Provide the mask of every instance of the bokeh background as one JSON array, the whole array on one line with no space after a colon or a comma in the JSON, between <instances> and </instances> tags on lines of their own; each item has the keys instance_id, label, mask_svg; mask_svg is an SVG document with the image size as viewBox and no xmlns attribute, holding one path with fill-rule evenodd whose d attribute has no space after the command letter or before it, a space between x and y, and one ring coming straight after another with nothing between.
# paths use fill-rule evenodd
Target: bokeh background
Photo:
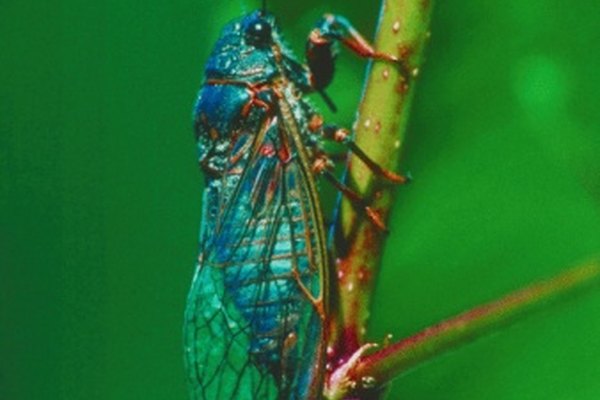
<instances>
[{"instance_id":1,"label":"bokeh background","mask_svg":"<svg viewBox=\"0 0 600 400\"><path fill-rule=\"evenodd\" d=\"M61 1L51 2L2 2L0 27L0 400L44 399L186 399L181 344L182 312L196 254L202 180L196 165L190 110L202 78L202 67L223 23L256 6L249 1ZM403 167L414 175L414 184L399 190L372 319L371 336L376 341L391 331L398 339L450 315L556 272L600 252L600 89L598 44L600 3L596 0L564 1L554 0L484 2L438 1L433 14L432 34L411 117ZM391 399L597 399L600 394L600 292L589 292L537 314L523 322L431 362L394 382ZM278 17L291 46L301 54L307 33L322 12L331 11L348 16L360 30L372 38L379 2L338 0L289 2L269 0L269 7ZM351 126L361 89L365 63L343 52L331 93L341 112L327 119Z\"/></svg>"}]
</instances>

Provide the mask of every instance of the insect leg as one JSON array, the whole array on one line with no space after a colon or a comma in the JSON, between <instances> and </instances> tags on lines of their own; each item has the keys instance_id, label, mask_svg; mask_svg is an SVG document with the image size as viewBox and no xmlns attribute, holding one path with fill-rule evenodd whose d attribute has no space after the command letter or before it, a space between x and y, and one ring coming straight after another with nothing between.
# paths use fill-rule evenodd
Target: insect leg
<instances>
[{"instance_id":1,"label":"insect leg","mask_svg":"<svg viewBox=\"0 0 600 400\"><path fill-rule=\"evenodd\" d=\"M410 175L400 175L382 167L368 156L353 140L348 130L334 125L324 125L321 130L321 134L325 139L332 140L343 144L362 161L363 161L368 168L377 175L382 177L396 184L405 184L410 182Z\"/></svg>"},{"instance_id":2,"label":"insect leg","mask_svg":"<svg viewBox=\"0 0 600 400\"><path fill-rule=\"evenodd\" d=\"M351 24L347 19L341 16L330 14L325 14L310 33L306 49L306 56L309 69L311 73L311 82L314 89L320 92L330 83L333 77L334 69L335 49L332 45L336 42L340 42L360 57L386 61L394 63L399 67L401 72L407 80L410 75L402 59L394 55L376 51L373 47Z\"/></svg>"},{"instance_id":3,"label":"insect leg","mask_svg":"<svg viewBox=\"0 0 600 400\"><path fill-rule=\"evenodd\" d=\"M356 206L363 209L370 221L382 231L387 232L388 230L386 226L378 212L372 209L361 195L352 190L351 188L342 182L332 173L333 163L325 154L320 154L315 159L312 166L313 172L322 176L344 195L350 202Z\"/></svg>"},{"instance_id":4,"label":"insect leg","mask_svg":"<svg viewBox=\"0 0 600 400\"><path fill-rule=\"evenodd\" d=\"M323 124L323 118L319 115L314 113L309 121L308 127L311 132L318 134L325 139L335 141L344 145L362 161L364 162L367 167L377 175L396 184L404 184L410 182L410 176L400 175L393 172L382 167L368 156L352 139L348 130L335 125L327 124Z\"/></svg>"}]
</instances>

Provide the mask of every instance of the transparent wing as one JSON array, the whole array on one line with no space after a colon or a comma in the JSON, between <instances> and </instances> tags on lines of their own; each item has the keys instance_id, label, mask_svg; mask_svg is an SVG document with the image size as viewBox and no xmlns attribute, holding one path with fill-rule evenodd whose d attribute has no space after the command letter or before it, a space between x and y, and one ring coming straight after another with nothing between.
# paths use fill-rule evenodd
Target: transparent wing
<instances>
[{"instance_id":1,"label":"transparent wing","mask_svg":"<svg viewBox=\"0 0 600 400\"><path fill-rule=\"evenodd\" d=\"M202 247L197 270L188 299L185 328L186 360L189 379L196 399L307 399L315 397L319 389L323 355L322 300L323 277L326 261L322 224L314 186L300 142L289 139L289 127L281 115L269 121L259 133L240 139L232 151L230 167L223 177L208 184L204 200ZM289 158L281 156L284 150L289 152ZM247 154L237 158L238 150Z\"/></svg>"}]
</instances>

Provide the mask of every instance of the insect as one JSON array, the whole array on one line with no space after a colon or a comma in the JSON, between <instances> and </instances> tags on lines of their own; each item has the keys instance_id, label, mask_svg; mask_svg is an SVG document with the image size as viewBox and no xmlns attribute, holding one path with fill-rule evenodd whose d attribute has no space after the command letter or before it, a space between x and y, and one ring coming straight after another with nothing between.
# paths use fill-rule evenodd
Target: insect
<instances>
[{"instance_id":1,"label":"insect","mask_svg":"<svg viewBox=\"0 0 600 400\"><path fill-rule=\"evenodd\" d=\"M200 165L206 177L203 205L198 264L188 297L184 325L185 359L187 375L193 399L320 399L323 391L330 310L329 278L331 270L325 236L324 218L317 192L316 177L323 176L362 209L375 224L383 226L376 213L332 173L333 162L321 148L321 141L328 140L342 142L371 168L385 178L398 183L405 182L404 177L382 169L365 155L351 140L346 129L326 124L303 95L317 91L333 109L335 107L323 90L333 79L335 43L339 41L361 56L397 63L396 57L376 52L344 17L326 15L311 32L307 47L307 65L300 64L284 44L274 17L263 8L226 24L206 65L204 82L195 105L195 128Z\"/></svg>"}]
</instances>

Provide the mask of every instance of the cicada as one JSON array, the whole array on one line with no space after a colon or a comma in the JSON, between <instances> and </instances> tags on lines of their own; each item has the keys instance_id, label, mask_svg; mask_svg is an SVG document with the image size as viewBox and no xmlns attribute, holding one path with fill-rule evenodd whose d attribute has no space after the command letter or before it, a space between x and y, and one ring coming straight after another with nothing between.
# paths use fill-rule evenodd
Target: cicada
<instances>
[{"instance_id":1,"label":"cicada","mask_svg":"<svg viewBox=\"0 0 600 400\"><path fill-rule=\"evenodd\" d=\"M199 93L194 113L199 163L205 176L199 258L187 304L184 329L186 371L193 398L215 400L321 399L323 391L330 312L330 264L325 234L324 218L317 190L316 177L323 176L365 210L367 216L376 224L381 224L375 213L332 173L333 162L322 148L322 141L332 140L344 143L368 165L392 181L403 182L403 177L381 169L353 144L346 129L324 124L322 118L305 98L307 93L318 92L333 106L323 90L333 78L335 42L341 42L361 56L397 62L396 58L376 52L344 18L327 14L311 32L307 47L307 64L299 63L284 43L273 15L262 9L235 20L225 26L206 65L204 83Z\"/></svg>"}]
</instances>

